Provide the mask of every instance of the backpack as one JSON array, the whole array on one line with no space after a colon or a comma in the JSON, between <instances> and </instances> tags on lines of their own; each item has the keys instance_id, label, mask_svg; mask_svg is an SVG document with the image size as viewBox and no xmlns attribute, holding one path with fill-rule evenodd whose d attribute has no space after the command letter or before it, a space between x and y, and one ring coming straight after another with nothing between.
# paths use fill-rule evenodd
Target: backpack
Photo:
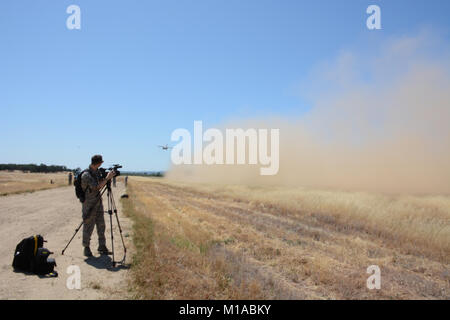
<instances>
[{"instance_id":1,"label":"backpack","mask_svg":"<svg viewBox=\"0 0 450 320\"><path fill-rule=\"evenodd\" d=\"M25 271L32 272L33 265L32 265L34 257L36 253L38 248L42 248L44 240L41 235L36 235L24 239L17 245L14 254L13 264L12 265L14 269Z\"/></svg>"},{"instance_id":2,"label":"backpack","mask_svg":"<svg viewBox=\"0 0 450 320\"><path fill-rule=\"evenodd\" d=\"M53 270L56 265L56 261L52 258L48 258L50 257L48 256L54 252L50 252L47 248L38 248L37 252L33 260L32 261L32 269L35 274L42 275L54 273L58 274Z\"/></svg>"},{"instance_id":3,"label":"backpack","mask_svg":"<svg viewBox=\"0 0 450 320\"><path fill-rule=\"evenodd\" d=\"M44 238L40 235L35 235L24 239L16 246L12 265L15 270L30 272L40 275L48 275L54 277L58 275L54 268L56 265L55 259L47 257L52 253L47 248L43 248Z\"/></svg>"},{"instance_id":4,"label":"backpack","mask_svg":"<svg viewBox=\"0 0 450 320\"><path fill-rule=\"evenodd\" d=\"M85 200L85 190L83 190L81 182L81 178L84 172L90 172L89 169L85 169L76 175L74 180L75 192L76 196L80 201L82 204Z\"/></svg>"}]
</instances>

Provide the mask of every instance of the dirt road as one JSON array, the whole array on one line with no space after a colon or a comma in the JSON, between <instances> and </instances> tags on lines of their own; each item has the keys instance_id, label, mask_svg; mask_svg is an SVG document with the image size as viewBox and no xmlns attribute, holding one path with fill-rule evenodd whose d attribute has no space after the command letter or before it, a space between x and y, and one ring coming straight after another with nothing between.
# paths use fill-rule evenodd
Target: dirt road
<instances>
[{"instance_id":1,"label":"dirt road","mask_svg":"<svg viewBox=\"0 0 450 320\"><path fill-rule=\"evenodd\" d=\"M101 256L96 252L98 241L96 230L94 230L91 240L91 247L94 257L88 259L84 257L81 243L82 231L81 228L63 256L62 250L70 239L81 222L81 205L75 195L73 186L61 188L30 193L0 197L0 263L0 299L121 299L126 298L126 290L128 269L119 266L111 269L110 256ZM56 269L59 274L58 278L44 278L34 275L14 272L11 265L16 244L22 239L35 234L41 234L48 242L43 245L55 254L50 256L55 258L57 265ZM120 205L120 197L124 192L123 184L118 183L117 188L113 188L114 197L119 211L119 218L127 250L127 262L131 261L131 221L123 216ZM71 274L67 274L67 268L71 265L79 266L81 274L81 289L68 289L66 283ZM117 224L113 216L115 255L115 261L122 259L123 251ZM111 250L110 225L109 215L105 214L107 247ZM107 201L105 195L103 201L106 210Z\"/></svg>"}]
</instances>

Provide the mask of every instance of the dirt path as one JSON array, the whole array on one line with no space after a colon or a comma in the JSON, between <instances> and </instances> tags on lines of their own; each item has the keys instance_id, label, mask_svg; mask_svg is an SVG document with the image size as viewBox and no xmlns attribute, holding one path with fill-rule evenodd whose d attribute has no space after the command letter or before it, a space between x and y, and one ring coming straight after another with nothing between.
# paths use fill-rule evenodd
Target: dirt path
<instances>
[{"instance_id":1,"label":"dirt path","mask_svg":"<svg viewBox=\"0 0 450 320\"><path fill-rule=\"evenodd\" d=\"M81 243L82 229L80 229L70 245L66 250L64 255L60 255L62 250L68 242L81 222L81 205L75 196L73 187L64 187L56 189L40 191L32 193L0 197L0 263L0 299L120 299L127 298L126 290L128 269L119 266L111 269L110 256L100 256L96 251L99 243L95 229L91 239L91 248L95 257L87 259L83 256L83 251ZM35 234L41 234L48 242L43 245L54 253L51 257L55 258L59 277L55 278L41 278L35 275L14 272L11 265L16 244L23 238L30 236ZM118 183L117 188L112 188L119 212L118 214L127 250L127 263L131 262L131 221L123 215L120 204L120 197L124 192L123 184ZM81 289L67 289L66 282L70 275L66 272L69 265L79 266L81 274ZM120 236L116 221L113 216L115 255L115 261L122 259L123 251ZM111 251L110 224L109 215L105 214L107 246ZM103 202L106 210L107 201L105 195Z\"/></svg>"}]
</instances>

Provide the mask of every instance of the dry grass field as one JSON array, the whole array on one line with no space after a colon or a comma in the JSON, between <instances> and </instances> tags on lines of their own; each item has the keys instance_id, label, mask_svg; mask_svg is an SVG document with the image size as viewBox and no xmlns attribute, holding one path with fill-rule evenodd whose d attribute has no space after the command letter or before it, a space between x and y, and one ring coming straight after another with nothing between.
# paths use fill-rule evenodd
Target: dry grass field
<instances>
[{"instance_id":1,"label":"dry grass field","mask_svg":"<svg viewBox=\"0 0 450 320\"><path fill-rule=\"evenodd\" d=\"M0 195L4 196L4 195L21 193L60 187L68 185L68 173L24 173L21 171L0 171ZM53 184L50 183L52 179Z\"/></svg>"},{"instance_id":2,"label":"dry grass field","mask_svg":"<svg viewBox=\"0 0 450 320\"><path fill-rule=\"evenodd\" d=\"M123 199L124 211L134 219L134 238L138 254L134 259L133 282L138 298L157 299L395 299L450 299L450 196L403 196L279 187L257 187L230 185L187 184L152 178L130 177L128 187L129 199ZM381 290L369 290L366 286L369 265L379 265L381 272Z\"/></svg>"}]
</instances>

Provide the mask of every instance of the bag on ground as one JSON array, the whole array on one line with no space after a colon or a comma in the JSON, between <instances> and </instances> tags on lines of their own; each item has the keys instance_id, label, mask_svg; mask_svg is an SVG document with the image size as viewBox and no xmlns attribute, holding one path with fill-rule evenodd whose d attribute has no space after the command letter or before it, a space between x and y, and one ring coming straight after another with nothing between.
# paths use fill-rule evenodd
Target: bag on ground
<instances>
[{"instance_id":1,"label":"bag on ground","mask_svg":"<svg viewBox=\"0 0 450 320\"><path fill-rule=\"evenodd\" d=\"M48 256L53 253L48 250L49 249L43 247L44 240L41 235L36 235L23 239L16 247L12 265L15 270L26 272L30 272L41 275L57 276L57 272L53 270L56 264L54 259Z\"/></svg>"}]
</instances>

